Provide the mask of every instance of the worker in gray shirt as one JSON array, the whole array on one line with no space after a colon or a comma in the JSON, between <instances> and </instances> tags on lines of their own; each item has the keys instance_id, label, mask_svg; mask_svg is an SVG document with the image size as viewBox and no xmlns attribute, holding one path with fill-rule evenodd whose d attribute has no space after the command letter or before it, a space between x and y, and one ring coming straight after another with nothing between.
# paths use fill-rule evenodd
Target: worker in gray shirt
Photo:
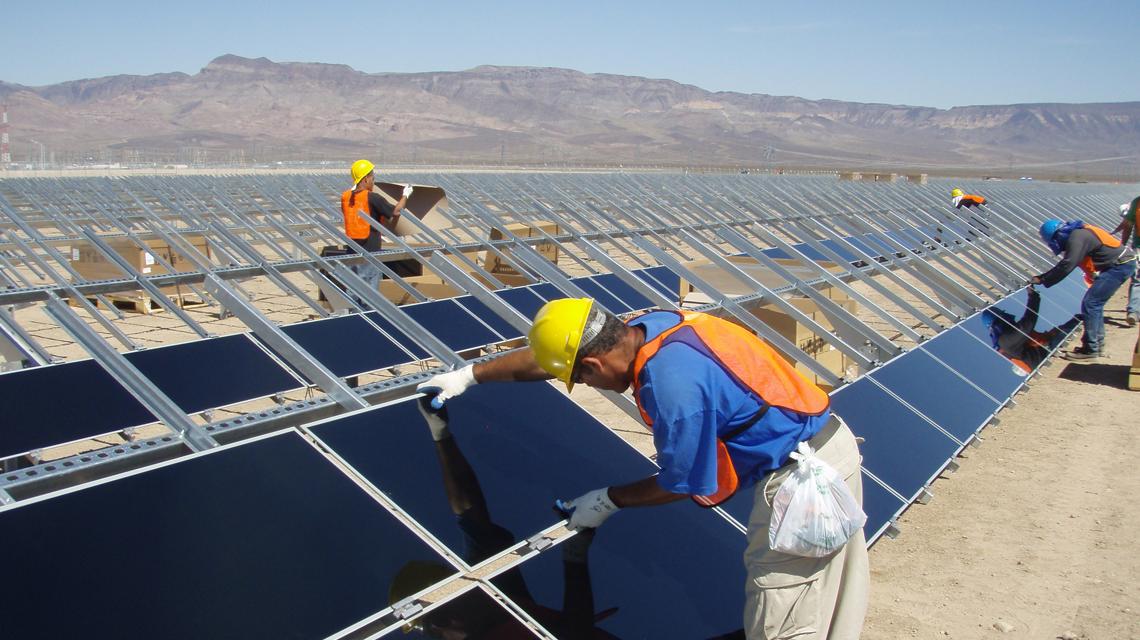
<instances>
[{"instance_id":1,"label":"worker in gray shirt","mask_svg":"<svg viewBox=\"0 0 1140 640\"><path fill-rule=\"evenodd\" d=\"M1042 284L1048 288L1064 279L1075 268L1081 268L1090 286L1082 300L1084 331L1081 346L1063 356L1071 360L1090 360L1102 357L1104 345L1104 305L1135 270L1136 253L1103 229L1077 220L1066 222L1052 218L1040 226L1041 238L1056 255L1061 255L1062 259L1050 270L1029 280L1030 285Z\"/></svg>"}]
</instances>

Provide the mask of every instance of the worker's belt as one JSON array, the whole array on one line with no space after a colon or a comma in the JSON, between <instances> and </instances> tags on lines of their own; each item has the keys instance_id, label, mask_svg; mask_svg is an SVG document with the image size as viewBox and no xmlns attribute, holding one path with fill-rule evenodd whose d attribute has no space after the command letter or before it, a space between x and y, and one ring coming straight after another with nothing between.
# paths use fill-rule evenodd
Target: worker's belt
<instances>
[{"instance_id":1,"label":"worker's belt","mask_svg":"<svg viewBox=\"0 0 1140 640\"><path fill-rule=\"evenodd\" d=\"M825 444L829 441L832 436L837 432L843 424L842 420L834 413L832 413L822 429L807 442L813 450L818 451Z\"/></svg>"}]
</instances>

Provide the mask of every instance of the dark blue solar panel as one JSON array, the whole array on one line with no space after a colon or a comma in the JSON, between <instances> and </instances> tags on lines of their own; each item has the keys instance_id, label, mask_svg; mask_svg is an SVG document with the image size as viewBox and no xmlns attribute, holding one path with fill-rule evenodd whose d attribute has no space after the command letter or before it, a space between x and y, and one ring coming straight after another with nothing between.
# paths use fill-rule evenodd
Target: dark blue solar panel
<instances>
[{"instance_id":1,"label":"dark blue solar panel","mask_svg":"<svg viewBox=\"0 0 1140 640\"><path fill-rule=\"evenodd\" d=\"M999 407L999 403L992 399L964 380L956 373L921 350L914 350L871 372L870 376L913 407L964 443L987 423Z\"/></svg>"},{"instance_id":2,"label":"dark blue solar panel","mask_svg":"<svg viewBox=\"0 0 1140 640\"><path fill-rule=\"evenodd\" d=\"M671 300L675 300L679 299L680 291L680 277L664 266L657 266L639 270L633 271L634 275L641 279L659 291Z\"/></svg>"},{"instance_id":3,"label":"dark blue solar panel","mask_svg":"<svg viewBox=\"0 0 1140 640\"><path fill-rule=\"evenodd\" d=\"M573 566L563 562L559 548L528 559L518 569L492 579L492 583L517 601L514 591L524 590L539 604L558 609L563 602L563 594L591 589L595 611L613 610L613 614L597 622L597 627L611 635L558 635L562 638L709 638L740 629L744 612L742 587L746 580L742 559L746 538L721 518L689 518L692 505L679 502L661 507L630 509L612 516L598 531L589 550L589 575L573 571Z\"/></svg>"},{"instance_id":4,"label":"dark blue solar panel","mask_svg":"<svg viewBox=\"0 0 1140 640\"><path fill-rule=\"evenodd\" d=\"M454 299L455 301L488 324L495 332L507 339L511 339L521 337L520 331L516 329L508 322L476 298L470 295Z\"/></svg>"},{"instance_id":5,"label":"dark blue solar panel","mask_svg":"<svg viewBox=\"0 0 1140 640\"><path fill-rule=\"evenodd\" d=\"M655 304L632 287L620 279L617 275L611 274L603 274L592 277L595 281L604 286L611 292L619 298L630 308L634 310L641 310L655 308Z\"/></svg>"},{"instance_id":6,"label":"dark blue solar panel","mask_svg":"<svg viewBox=\"0 0 1140 640\"><path fill-rule=\"evenodd\" d=\"M392 323L377 312L373 311L365 314L367 318L381 328L387 335L410 351L416 359L424 359L430 357L429 353L408 336L398 329Z\"/></svg>"},{"instance_id":7,"label":"dark blue solar panel","mask_svg":"<svg viewBox=\"0 0 1140 640\"><path fill-rule=\"evenodd\" d=\"M805 243L794 244L793 247L807 258L814 261L829 261L832 259L822 252Z\"/></svg>"},{"instance_id":8,"label":"dark blue solar panel","mask_svg":"<svg viewBox=\"0 0 1140 640\"><path fill-rule=\"evenodd\" d=\"M867 520L864 526L864 533L869 544L879 537L888 524L908 505L870 477L864 474L862 479L863 497L863 509L867 516Z\"/></svg>"},{"instance_id":9,"label":"dark blue solar panel","mask_svg":"<svg viewBox=\"0 0 1140 640\"><path fill-rule=\"evenodd\" d=\"M119 430L128 427L154 422L156 418L108 373L92 359L70 363L36 367L0 374L0 414L3 418L0 428L0 458L35 449Z\"/></svg>"},{"instance_id":10,"label":"dark blue solar panel","mask_svg":"<svg viewBox=\"0 0 1140 640\"><path fill-rule=\"evenodd\" d=\"M505 339L494 333L452 299L404 306L400 308L433 335L455 351L461 351L499 342Z\"/></svg>"},{"instance_id":11,"label":"dark blue solar panel","mask_svg":"<svg viewBox=\"0 0 1140 640\"><path fill-rule=\"evenodd\" d=\"M863 457L863 467L880 478L902 496L914 497L959 450L961 445L943 434L868 379L864 378L844 387L832 395L832 409L845 420L856 435L866 439L860 447Z\"/></svg>"},{"instance_id":12,"label":"dark blue solar panel","mask_svg":"<svg viewBox=\"0 0 1140 640\"><path fill-rule=\"evenodd\" d=\"M298 388L301 384L243 333L227 336L124 354L127 360L186 412L192 413Z\"/></svg>"},{"instance_id":13,"label":"dark blue solar panel","mask_svg":"<svg viewBox=\"0 0 1140 640\"><path fill-rule=\"evenodd\" d=\"M90 639L324 638L382 609L388 604L389 588L401 567L413 560L450 568L443 558L384 509L295 432L221 450L70 493L0 511L0 524L8 549L20 549L6 558L7 567L20 577L19 588L5 589L0 624L6 638L55 639L67 634L59 621L98 621L85 627L81 635ZM128 615L107 615L123 609L123 602L145 597L145 606L131 607ZM108 554L127 545L129 552Z\"/></svg>"},{"instance_id":14,"label":"dark blue solar panel","mask_svg":"<svg viewBox=\"0 0 1140 640\"><path fill-rule=\"evenodd\" d=\"M627 313L632 310L615 296L589 277L582 277L571 280L589 296L601 304L612 313L621 314Z\"/></svg>"},{"instance_id":15,"label":"dark blue solar panel","mask_svg":"<svg viewBox=\"0 0 1140 640\"><path fill-rule=\"evenodd\" d=\"M554 284L544 282L535 284L530 287L533 293L534 293L546 301L554 300L566 297L566 294L562 293Z\"/></svg>"},{"instance_id":16,"label":"dark blue solar panel","mask_svg":"<svg viewBox=\"0 0 1140 640\"><path fill-rule=\"evenodd\" d=\"M533 319L541 307L545 304L545 300L541 299L528 287L506 289L493 292L506 303L517 310L525 317L529 319Z\"/></svg>"},{"instance_id":17,"label":"dark blue solar panel","mask_svg":"<svg viewBox=\"0 0 1140 640\"><path fill-rule=\"evenodd\" d=\"M282 331L339 377L352 376L409 362L415 359L401 349L358 314L347 316L299 323L281 327Z\"/></svg>"},{"instance_id":18,"label":"dark blue solar panel","mask_svg":"<svg viewBox=\"0 0 1140 640\"><path fill-rule=\"evenodd\" d=\"M1032 330L1039 332L1044 332L1062 325L1072 319L1079 310L1079 302L1072 308L1066 311L1056 304L1058 298L1046 299L1043 295L1038 308L1038 319ZM1027 311L1028 296L1027 289L1021 289L991 306L1011 315L1019 322L1024 316ZM1039 293L1042 288L1038 287Z\"/></svg>"},{"instance_id":19,"label":"dark blue solar panel","mask_svg":"<svg viewBox=\"0 0 1140 640\"><path fill-rule=\"evenodd\" d=\"M999 401L1003 401L1011 396L1024 382L1024 373L1005 358L996 352L988 343L984 344L959 326L938 335L920 347L958 372Z\"/></svg>"},{"instance_id":20,"label":"dark blue solar panel","mask_svg":"<svg viewBox=\"0 0 1140 640\"><path fill-rule=\"evenodd\" d=\"M823 240L820 244L839 254L843 259L849 262L857 260L858 258L855 253L846 248L839 241L829 239L827 240ZM831 258L826 258L827 260L831 260Z\"/></svg>"},{"instance_id":21,"label":"dark blue solar panel","mask_svg":"<svg viewBox=\"0 0 1140 640\"><path fill-rule=\"evenodd\" d=\"M792 255L782 249L777 247L762 249L762 253L773 259L792 259Z\"/></svg>"},{"instance_id":22,"label":"dark blue solar panel","mask_svg":"<svg viewBox=\"0 0 1140 640\"><path fill-rule=\"evenodd\" d=\"M406 401L333 420L311 428L314 434L470 564L474 564L558 521L551 507L556 498L572 498L597 487L629 482L655 473L657 468L548 384L480 385L448 402L453 438L435 444L413 401ZM665 507L634 509L614 515L599 532L590 550L590 566L598 609L618 606L621 611L600 626L622 637L706 637L740 627L743 535L720 517L685 500ZM557 607L561 600L563 578L559 548L545 553L524 571L526 585L540 605ZM669 531L668 536L647 536L646 531ZM495 582L513 597L517 589ZM716 576L716 580L695 580L693 576ZM660 602L672 603L662 612Z\"/></svg>"}]
</instances>

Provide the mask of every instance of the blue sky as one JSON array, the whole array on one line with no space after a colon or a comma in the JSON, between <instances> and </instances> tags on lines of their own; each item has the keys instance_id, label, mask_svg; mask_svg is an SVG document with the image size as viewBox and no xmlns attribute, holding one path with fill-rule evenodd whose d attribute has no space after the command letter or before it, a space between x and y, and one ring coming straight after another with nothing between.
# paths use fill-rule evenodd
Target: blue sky
<instances>
[{"instance_id":1,"label":"blue sky","mask_svg":"<svg viewBox=\"0 0 1140 640\"><path fill-rule=\"evenodd\" d=\"M666 78L712 90L942 107L1033 102L1111 102L1140 100L1140 3L1135 0L940 2L787 2L708 0L702 3L662 0L655 2L378 2L362 3L281 1L266 3L202 1L140 4L115 0L38 2L9 0L2 11L4 30L0 80L33 86L114 74L196 73L212 59L226 53L284 61L339 63L367 72L457 71L484 64L563 67L582 71Z\"/></svg>"}]
</instances>

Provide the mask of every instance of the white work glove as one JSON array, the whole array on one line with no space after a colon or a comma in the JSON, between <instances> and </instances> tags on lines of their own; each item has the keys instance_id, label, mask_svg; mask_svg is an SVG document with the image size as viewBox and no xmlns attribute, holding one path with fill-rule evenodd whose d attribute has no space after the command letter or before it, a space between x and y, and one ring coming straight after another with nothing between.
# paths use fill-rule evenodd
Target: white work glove
<instances>
[{"instance_id":1,"label":"white work glove","mask_svg":"<svg viewBox=\"0 0 1140 640\"><path fill-rule=\"evenodd\" d=\"M618 508L609 496L609 487L603 487L589 492L569 502L556 501L556 508L567 516L569 520L567 528L574 530L599 527L612 513L616 512Z\"/></svg>"},{"instance_id":2,"label":"white work glove","mask_svg":"<svg viewBox=\"0 0 1140 640\"><path fill-rule=\"evenodd\" d=\"M458 396L471 386L477 384L473 371L474 364L470 364L460 369L438 374L417 386L417 391L433 397L431 401L431 408L440 409L448 399Z\"/></svg>"},{"instance_id":3,"label":"white work glove","mask_svg":"<svg viewBox=\"0 0 1140 640\"><path fill-rule=\"evenodd\" d=\"M417 399L417 406L429 428L434 441L438 442L451 437L449 426L449 416L446 406L435 410L431 406L431 399L427 396L422 396Z\"/></svg>"},{"instance_id":4,"label":"white work glove","mask_svg":"<svg viewBox=\"0 0 1140 640\"><path fill-rule=\"evenodd\" d=\"M412 185L410 183L405 185L402 192L402 197L407 198L411 196L414 190Z\"/></svg>"}]
</instances>

